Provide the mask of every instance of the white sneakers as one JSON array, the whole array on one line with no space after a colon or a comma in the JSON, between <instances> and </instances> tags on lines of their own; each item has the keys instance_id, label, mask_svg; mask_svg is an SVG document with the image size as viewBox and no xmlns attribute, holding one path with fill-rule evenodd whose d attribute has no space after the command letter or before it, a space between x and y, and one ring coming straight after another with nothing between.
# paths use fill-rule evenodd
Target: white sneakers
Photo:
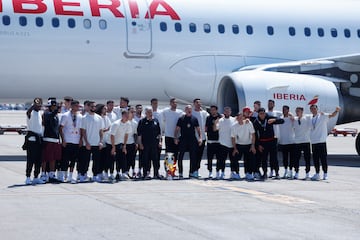
<instances>
[{"instance_id":1,"label":"white sneakers","mask_svg":"<svg viewBox=\"0 0 360 240\"><path fill-rule=\"evenodd\" d=\"M32 183L31 179L29 178L31 177L27 177L25 181L26 186L27 185L31 185Z\"/></svg>"},{"instance_id":2,"label":"white sneakers","mask_svg":"<svg viewBox=\"0 0 360 240\"><path fill-rule=\"evenodd\" d=\"M316 174L314 174L312 178L310 179L314 181L319 181L320 180L320 176L317 172Z\"/></svg>"},{"instance_id":3,"label":"white sneakers","mask_svg":"<svg viewBox=\"0 0 360 240\"><path fill-rule=\"evenodd\" d=\"M35 178L31 181L30 177L27 177L25 181L26 186L27 185L36 184L45 184L45 180L44 182L43 180L39 178Z\"/></svg>"},{"instance_id":4,"label":"white sneakers","mask_svg":"<svg viewBox=\"0 0 360 240\"><path fill-rule=\"evenodd\" d=\"M217 171L216 174L216 179L218 179L219 181L220 177L220 171Z\"/></svg>"},{"instance_id":5,"label":"white sneakers","mask_svg":"<svg viewBox=\"0 0 360 240\"><path fill-rule=\"evenodd\" d=\"M240 174L239 174L234 171L233 171L230 176L231 179L236 180L240 180L241 178L240 179Z\"/></svg>"},{"instance_id":6,"label":"white sneakers","mask_svg":"<svg viewBox=\"0 0 360 240\"><path fill-rule=\"evenodd\" d=\"M287 179L288 177L288 170L286 168L283 176L283 179Z\"/></svg>"},{"instance_id":7,"label":"white sneakers","mask_svg":"<svg viewBox=\"0 0 360 240\"><path fill-rule=\"evenodd\" d=\"M254 178L253 174L249 173L246 173L246 180L250 181L254 180Z\"/></svg>"},{"instance_id":8,"label":"white sneakers","mask_svg":"<svg viewBox=\"0 0 360 240\"><path fill-rule=\"evenodd\" d=\"M34 178L32 182L32 184L45 184L45 181L44 181L39 178Z\"/></svg>"},{"instance_id":9,"label":"white sneakers","mask_svg":"<svg viewBox=\"0 0 360 240\"><path fill-rule=\"evenodd\" d=\"M328 176L327 173L324 173L323 178L323 180L328 180Z\"/></svg>"},{"instance_id":10,"label":"white sneakers","mask_svg":"<svg viewBox=\"0 0 360 240\"><path fill-rule=\"evenodd\" d=\"M299 174L296 172L294 176L294 179L298 179L299 178Z\"/></svg>"}]
</instances>

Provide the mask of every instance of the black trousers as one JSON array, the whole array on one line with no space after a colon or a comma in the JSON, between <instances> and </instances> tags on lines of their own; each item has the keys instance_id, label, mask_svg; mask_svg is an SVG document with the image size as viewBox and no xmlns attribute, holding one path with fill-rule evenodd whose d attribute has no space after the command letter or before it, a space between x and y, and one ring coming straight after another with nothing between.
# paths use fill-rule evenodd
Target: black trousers
<instances>
[{"instance_id":1,"label":"black trousers","mask_svg":"<svg viewBox=\"0 0 360 240\"><path fill-rule=\"evenodd\" d=\"M236 146L239 153L235 157L237 163L244 155L244 170L245 174L248 173L252 173L256 172L256 162L255 155L250 151L251 145L241 145L237 144ZM239 172L238 168L237 170L237 174Z\"/></svg>"},{"instance_id":2,"label":"black trousers","mask_svg":"<svg viewBox=\"0 0 360 240\"><path fill-rule=\"evenodd\" d=\"M283 159L283 165L285 169L289 168L291 171L294 166L295 159L294 150L295 145L293 144L288 144L284 145L279 145L279 147L282 153Z\"/></svg>"},{"instance_id":3,"label":"black trousers","mask_svg":"<svg viewBox=\"0 0 360 240\"><path fill-rule=\"evenodd\" d=\"M144 177L149 171L150 173L151 166L151 162L152 162L154 170L154 176L158 176L158 172L160 167L160 163L158 155L158 148L160 148L156 145L144 145L143 154L142 159L143 157L143 171Z\"/></svg>"},{"instance_id":4,"label":"black trousers","mask_svg":"<svg viewBox=\"0 0 360 240\"><path fill-rule=\"evenodd\" d=\"M326 143L320 143L316 144L312 144L312 148L314 165L317 174L318 173L320 172L320 160L321 162L322 168L324 173L327 173L328 169L327 156L327 148Z\"/></svg>"},{"instance_id":5,"label":"black trousers","mask_svg":"<svg viewBox=\"0 0 360 240\"><path fill-rule=\"evenodd\" d=\"M121 169L122 173L124 173L126 172L128 168L127 155L122 151L123 145L124 144L119 144L115 146L116 150L115 160L116 162L116 169L117 173L119 173Z\"/></svg>"},{"instance_id":6,"label":"black trousers","mask_svg":"<svg viewBox=\"0 0 360 240\"><path fill-rule=\"evenodd\" d=\"M267 173L268 163L268 158L270 155L270 169L275 171L277 175L279 171L279 167L277 155L277 140L271 140L273 141L268 141L260 142L259 145L261 145L264 149L262 153L261 154L262 168L265 175Z\"/></svg>"},{"instance_id":7,"label":"black trousers","mask_svg":"<svg viewBox=\"0 0 360 240\"><path fill-rule=\"evenodd\" d=\"M93 175L95 176L100 173L101 173L100 168L100 153L99 146L91 146L91 150L87 150L85 146L84 146L80 148L81 154L79 161L79 171L81 175L85 175L87 173L89 166L91 157L92 155L93 165L92 169L93 171Z\"/></svg>"},{"instance_id":8,"label":"black trousers","mask_svg":"<svg viewBox=\"0 0 360 240\"><path fill-rule=\"evenodd\" d=\"M72 168L76 167L75 166L75 163L78 162L79 156L79 144L66 143L66 147L62 148L63 154L62 153L61 171L67 171L69 167Z\"/></svg>"},{"instance_id":9,"label":"black trousers","mask_svg":"<svg viewBox=\"0 0 360 240\"><path fill-rule=\"evenodd\" d=\"M234 158L232 154L233 152L233 148L230 148L220 144L219 147L219 157L217 160L216 167L216 171L222 170L223 172L225 169L225 163L227 158L229 157L231 166L231 171L237 171L238 174L239 170L239 165L238 161Z\"/></svg>"},{"instance_id":10,"label":"black trousers","mask_svg":"<svg viewBox=\"0 0 360 240\"><path fill-rule=\"evenodd\" d=\"M165 143L166 149L166 153L171 153L175 154L173 156L176 158L174 159L178 159L179 147L179 146L175 144L174 139L174 138L169 137L165 137Z\"/></svg>"},{"instance_id":11,"label":"black trousers","mask_svg":"<svg viewBox=\"0 0 360 240\"><path fill-rule=\"evenodd\" d=\"M115 156L111 154L112 146L111 144L106 144L106 145L105 151L106 155L104 167L105 172L111 171L110 172L112 175L114 171Z\"/></svg>"},{"instance_id":12,"label":"black trousers","mask_svg":"<svg viewBox=\"0 0 360 240\"><path fill-rule=\"evenodd\" d=\"M189 152L190 162L190 173L194 173L193 172L198 170L197 165L198 167L197 155L198 149L198 145L196 140L191 140L181 139L179 145L179 157L178 162L179 170L179 174L183 174L183 160L185 152Z\"/></svg>"},{"instance_id":13,"label":"black trousers","mask_svg":"<svg viewBox=\"0 0 360 240\"><path fill-rule=\"evenodd\" d=\"M34 177L37 178L40 172L40 170L42 162L42 147L41 143L37 142L28 141L27 154L26 173L26 177L30 177L33 166L34 166Z\"/></svg>"},{"instance_id":14,"label":"black trousers","mask_svg":"<svg viewBox=\"0 0 360 240\"><path fill-rule=\"evenodd\" d=\"M300 162L301 154L303 151L305 163L305 172L308 173L310 172L311 158L311 152L310 143L301 143L299 144L295 144L294 147L294 158L295 158L294 162L294 166L295 172L299 173L299 168Z\"/></svg>"},{"instance_id":15,"label":"black trousers","mask_svg":"<svg viewBox=\"0 0 360 240\"><path fill-rule=\"evenodd\" d=\"M196 171L198 171L199 170L201 166L201 162L205 146L206 141L204 139L202 142L202 145L197 148L197 164L195 172Z\"/></svg>"},{"instance_id":16,"label":"black trousers","mask_svg":"<svg viewBox=\"0 0 360 240\"><path fill-rule=\"evenodd\" d=\"M214 156L216 156L217 161L219 161L219 153L220 143L209 143L208 141L207 146L207 155L208 165L207 167L210 172L212 171L213 164L212 164Z\"/></svg>"},{"instance_id":17,"label":"black trousers","mask_svg":"<svg viewBox=\"0 0 360 240\"><path fill-rule=\"evenodd\" d=\"M127 153L126 160L127 158L127 168L126 170L127 172L131 169L129 168L135 169L135 165L136 151L136 144L134 143L132 144L128 144L126 145Z\"/></svg>"}]
</instances>

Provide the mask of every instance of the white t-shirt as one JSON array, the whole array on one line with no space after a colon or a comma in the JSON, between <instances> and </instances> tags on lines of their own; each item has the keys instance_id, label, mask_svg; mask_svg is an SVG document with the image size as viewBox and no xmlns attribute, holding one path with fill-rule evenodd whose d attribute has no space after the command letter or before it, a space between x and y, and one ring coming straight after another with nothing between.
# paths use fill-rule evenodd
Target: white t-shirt
<instances>
[{"instance_id":1,"label":"white t-shirt","mask_svg":"<svg viewBox=\"0 0 360 240\"><path fill-rule=\"evenodd\" d=\"M111 113L107 112L106 115L109 119L111 123L116 122L114 121L118 120L118 118L117 114L113 111L109 112Z\"/></svg>"},{"instance_id":2,"label":"white t-shirt","mask_svg":"<svg viewBox=\"0 0 360 240\"><path fill-rule=\"evenodd\" d=\"M236 118L229 116L231 117L227 118L224 117L220 119L218 125L217 123L217 128L219 131L219 142L220 144L229 148L232 148L231 132L231 128L234 124L236 120L234 119Z\"/></svg>"},{"instance_id":3,"label":"white t-shirt","mask_svg":"<svg viewBox=\"0 0 360 240\"><path fill-rule=\"evenodd\" d=\"M70 110L69 112L64 113L61 118L60 125L64 128L62 129L63 133L64 139L62 140L66 142L66 143L79 144L80 138L80 130L82 119L82 115L78 112L73 115ZM75 116L75 121L73 121L73 116Z\"/></svg>"},{"instance_id":4,"label":"white t-shirt","mask_svg":"<svg viewBox=\"0 0 360 240\"><path fill-rule=\"evenodd\" d=\"M87 114L82 118L81 129L86 129L86 133L87 139L88 141L91 146L98 146L100 142L100 130L104 129L104 127L105 127L103 118L97 114ZM84 145L86 145L85 141L84 140Z\"/></svg>"},{"instance_id":5,"label":"white t-shirt","mask_svg":"<svg viewBox=\"0 0 360 240\"><path fill-rule=\"evenodd\" d=\"M129 121L131 125L131 132L129 134L127 144L132 144L136 143L136 139L134 137L135 133L136 135L137 133L138 122L137 122L133 119L130 121Z\"/></svg>"},{"instance_id":6,"label":"white t-shirt","mask_svg":"<svg viewBox=\"0 0 360 240\"><path fill-rule=\"evenodd\" d=\"M205 133L206 120L209 115L208 112L207 112L204 110L197 111L193 110L192 113L193 116L197 118L201 132L201 137L203 141L206 140L206 131ZM198 139L199 139L198 134L196 134L197 138Z\"/></svg>"},{"instance_id":7,"label":"white t-shirt","mask_svg":"<svg viewBox=\"0 0 360 240\"><path fill-rule=\"evenodd\" d=\"M174 138L174 134L177 123L179 118L183 115L183 111L177 109L174 111L169 108L167 108L162 111L162 116L161 121L162 119L162 125L160 122L160 126L162 126L162 129L164 132L165 137L169 137Z\"/></svg>"},{"instance_id":8,"label":"white t-shirt","mask_svg":"<svg viewBox=\"0 0 360 240\"><path fill-rule=\"evenodd\" d=\"M161 120L162 110L157 109L157 111L153 111L153 118L157 119L160 123Z\"/></svg>"},{"instance_id":9,"label":"white t-shirt","mask_svg":"<svg viewBox=\"0 0 360 240\"><path fill-rule=\"evenodd\" d=\"M294 118L293 126L294 130L294 142L295 144L306 143L310 143L310 139L311 121L311 116L309 115L305 115L307 116L302 116L300 119L300 124L299 122L299 118L297 117Z\"/></svg>"},{"instance_id":10,"label":"white t-shirt","mask_svg":"<svg viewBox=\"0 0 360 240\"><path fill-rule=\"evenodd\" d=\"M113 112L116 114L117 118L116 120L117 120L122 118L122 111L124 110L128 110L128 108L122 108L119 106L117 106L113 108Z\"/></svg>"},{"instance_id":11,"label":"white t-shirt","mask_svg":"<svg viewBox=\"0 0 360 240\"><path fill-rule=\"evenodd\" d=\"M105 144L110 137L110 131L109 133L110 127L112 123L109 118L109 117L105 115L105 116L102 117L102 118L104 122L104 127L103 131L104 129L103 138L103 143ZM109 131L104 131L107 130Z\"/></svg>"},{"instance_id":12,"label":"white t-shirt","mask_svg":"<svg viewBox=\"0 0 360 240\"><path fill-rule=\"evenodd\" d=\"M325 143L328 135L328 130L327 125L329 121L329 114L322 114L318 113L316 116L311 118L311 125L312 123L310 134L310 140L312 144L323 143Z\"/></svg>"},{"instance_id":13,"label":"white t-shirt","mask_svg":"<svg viewBox=\"0 0 360 240\"><path fill-rule=\"evenodd\" d=\"M124 143L124 140L125 134L130 134L132 131L131 121L127 121L124 123L120 120L116 120L111 126L109 133L110 135L114 136L115 140L115 145L117 145L121 143ZM110 142L111 144L111 139Z\"/></svg>"},{"instance_id":14,"label":"white t-shirt","mask_svg":"<svg viewBox=\"0 0 360 240\"><path fill-rule=\"evenodd\" d=\"M280 118L282 116L282 112L274 110L275 111L270 111L266 112L268 116ZM275 124L273 127L275 136L277 138L279 138L280 134L279 126L280 128L279 124Z\"/></svg>"},{"instance_id":15,"label":"white t-shirt","mask_svg":"<svg viewBox=\"0 0 360 240\"><path fill-rule=\"evenodd\" d=\"M279 126L279 144L284 145L293 144L294 142L294 133L293 124L292 120L288 117L283 117L284 123L279 125L278 128Z\"/></svg>"},{"instance_id":16,"label":"white t-shirt","mask_svg":"<svg viewBox=\"0 0 360 240\"><path fill-rule=\"evenodd\" d=\"M236 139L236 144L243 145L248 145L252 144L252 134L256 133L255 132L252 122L248 122L248 123L241 124L237 123L233 124L231 128L231 137Z\"/></svg>"},{"instance_id":17,"label":"white t-shirt","mask_svg":"<svg viewBox=\"0 0 360 240\"><path fill-rule=\"evenodd\" d=\"M43 134L42 117L43 112L39 111L38 112L33 110L30 115L30 120L27 116L27 124L28 130L38 134L42 136ZM29 141L36 141L36 138L33 136L28 138Z\"/></svg>"}]
</instances>

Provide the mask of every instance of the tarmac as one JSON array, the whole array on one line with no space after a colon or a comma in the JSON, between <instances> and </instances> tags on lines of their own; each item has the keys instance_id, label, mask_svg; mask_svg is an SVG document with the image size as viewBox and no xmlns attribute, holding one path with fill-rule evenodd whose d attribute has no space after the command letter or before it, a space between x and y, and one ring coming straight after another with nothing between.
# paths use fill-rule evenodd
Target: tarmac
<instances>
[{"instance_id":1,"label":"tarmac","mask_svg":"<svg viewBox=\"0 0 360 240\"><path fill-rule=\"evenodd\" d=\"M322 181L289 180L285 179L249 182L244 180L238 181L206 179L207 173L206 158L204 154L200 172L203 177L198 180L190 179L176 180L123 181L112 183L103 183L24 185L25 175L25 152L21 150L24 137L15 133L6 133L0 136L0 227L1 239L24 239L28 240L39 239L185 239L354 239L360 239L360 159L355 150L355 138L350 136L328 137L329 180ZM6 112L0 111L0 125L25 123L25 112ZM360 130L360 121L339 127L353 127ZM302 160L299 177L304 178L305 172ZM231 174L227 162L226 179ZM184 161L186 173L190 162ZM240 171L244 177L242 161ZM310 173L314 173L313 166ZM283 174L282 167L279 173Z\"/></svg>"}]
</instances>

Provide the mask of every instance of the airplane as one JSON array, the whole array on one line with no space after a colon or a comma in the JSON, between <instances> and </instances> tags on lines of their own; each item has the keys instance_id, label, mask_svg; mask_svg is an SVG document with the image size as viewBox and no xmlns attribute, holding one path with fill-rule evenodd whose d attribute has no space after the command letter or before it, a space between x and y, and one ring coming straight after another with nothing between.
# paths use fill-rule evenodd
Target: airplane
<instances>
[{"instance_id":1,"label":"airplane","mask_svg":"<svg viewBox=\"0 0 360 240\"><path fill-rule=\"evenodd\" d=\"M147 100L155 95L160 101L175 97L185 102L191 102L194 97L201 98L205 105L217 104L220 109L229 105L235 112L259 99L263 104L269 99L275 100L277 106L288 105L293 109L299 105L308 110L310 103L316 103L323 112L332 112L337 105L342 107L341 114L329 124L329 130L335 125L360 120L360 18L358 12L360 2L351 0L338 1L330 0L325 2L308 0L294 1L280 0L254 1L233 0L219 1L197 0L0 0L0 77L2 84L0 91L1 98L32 98L36 96L75 96L80 99L110 99L125 95L134 99ZM357 151L360 155L360 138L358 134L356 142Z\"/></svg>"}]
</instances>

